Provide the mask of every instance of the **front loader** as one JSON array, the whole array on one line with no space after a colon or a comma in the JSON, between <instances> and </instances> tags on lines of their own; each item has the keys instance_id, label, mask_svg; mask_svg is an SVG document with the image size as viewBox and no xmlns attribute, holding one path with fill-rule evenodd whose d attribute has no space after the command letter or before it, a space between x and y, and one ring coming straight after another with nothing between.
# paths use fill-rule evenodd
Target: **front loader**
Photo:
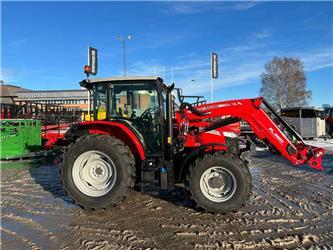
<instances>
[{"instance_id":1,"label":"front loader","mask_svg":"<svg viewBox=\"0 0 333 250\"><path fill-rule=\"evenodd\" d=\"M306 164L315 169L322 169L321 161L324 153L324 149L304 144L302 139L285 120L284 121L262 97L257 98L216 102L208 104L204 102L188 103L182 95L177 102L174 93L174 85L167 86L160 77L123 77L121 78L87 79L80 82L81 86L86 88L93 94L93 107L92 120L76 124L66 134L62 144L67 146L63 156L63 161L60 172L63 185L69 196L81 207L91 209L106 209L116 205L125 199L136 183L143 185L154 185L164 189L172 189L176 183L184 183L190 197L198 206L209 212L227 212L239 209L249 198L251 191L251 175L246 162L241 156L248 147L243 148L239 146L237 133L233 128L242 120L248 123L258 138L267 144L272 152L278 153L296 165ZM97 120L99 110L105 111L105 119Z\"/></svg>"}]
</instances>

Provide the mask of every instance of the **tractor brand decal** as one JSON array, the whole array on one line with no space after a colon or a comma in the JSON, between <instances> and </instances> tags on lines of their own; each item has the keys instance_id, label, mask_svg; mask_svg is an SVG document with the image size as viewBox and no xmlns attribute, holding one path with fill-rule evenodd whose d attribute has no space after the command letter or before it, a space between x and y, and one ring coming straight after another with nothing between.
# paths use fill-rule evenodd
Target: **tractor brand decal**
<instances>
[{"instance_id":1,"label":"tractor brand decal","mask_svg":"<svg viewBox=\"0 0 333 250\"><path fill-rule=\"evenodd\" d=\"M243 104L240 102L233 102L229 103L226 103L211 105L204 107L200 107L196 108L200 111L203 111L208 110L220 108L234 106L240 106Z\"/></svg>"},{"instance_id":2,"label":"tractor brand decal","mask_svg":"<svg viewBox=\"0 0 333 250\"><path fill-rule=\"evenodd\" d=\"M221 119L225 119L226 118L231 117L231 115L223 115L219 118Z\"/></svg>"},{"instance_id":3,"label":"tractor brand decal","mask_svg":"<svg viewBox=\"0 0 333 250\"><path fill-rule=\"evenodd\" d=\"M222 107L237 106L242 105L242 103L240 102L230 102L232 103L219 104L218 107Z\"/></svg>"},{"instance_id":4,"label":"tractor brand decal","mask_svg":"<svg viewBox=\"0 0 333 250\"><path fill-rule=\"evenodd\" d=\"M197 109L200 111L204 111L215 107L210 106L208 107L198 107Z\"/></svg>"},{"instance_id":5,"label":"tractor brand decal","mask_svg":"<svg viewBox=\"0 0 333 250\"><path fill-rule=\"evenodd\" d=\"M230 132L224 131L223 134L225 137L236 138L239 136L235 133L233 132Z\"/></svg>"},{"instance_id":6,"label":"tractor brand decal","mask_svg":"<svg viewBox=\"0 0 333 250\"><path fill-rule=\"evenodd\" d=\"M274 132L273 128L270 127L268 130L278 139L281 144L285 143L284 142L284 141L278 134Z\"/></svg>"},{"instance_id":7,"label":"tractor brand decal","mask_svg":"<svg viewBox=\"0 0 333 250\"><path fill-rule=\"evenodd\" d=\"M217 108L223 107L227 107L231 105L229 104L220 104L216 106L218 107Z\"/></svg>"},{"instance_id":8,"label":"tractor brand decal","mask_svg":"<svg viewBox=\"0 0 333 250\"><path fill-rule=\"evenodd\" d=\"M207 133L216 135L221 136L221 133L219 131L215 130L211 130L211 131L204 132Z\"/></svg>"}]
</instances>

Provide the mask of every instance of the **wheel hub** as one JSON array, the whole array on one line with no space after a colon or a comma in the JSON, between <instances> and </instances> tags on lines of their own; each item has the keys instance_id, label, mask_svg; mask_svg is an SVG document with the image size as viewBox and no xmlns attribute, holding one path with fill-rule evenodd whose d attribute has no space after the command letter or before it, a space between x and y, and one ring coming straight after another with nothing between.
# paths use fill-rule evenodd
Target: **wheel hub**
<instances>
[{"instance_id":1,"label":"wheel hub","mask_svg":"<svg viewBox=\"0 0 333 250\"><path fill-rule=\"evenodd\" d=\"M98 178L99 177L103 175L103 170L99 165L96 169L95 167L95 174Z\"/></svg>"},{"instance_id":2,"label":"wheel hub","mask_svg":"<svg viewBox=\"0 0 333 250\"><path fill-rule=\"evenodd\" d=\"M220 189L224 187L224 182L222 178L220 177L222 176L215 176L209 179L208 180L208 185L212 188L216 189Z\"/></svg>"},{"instance_id":3,"label":"wheel hub","mask_svg":"<svg viewBox=\"0 0 333 250\"><path fill-rule=\"evenodd\" d=\"M112 160L108 156L103 153L99 151L89 151L82 154L78 157L74 163L72 172L73 180L77 188L83 193L89 196L97 197L106 194L113 186L115 182L116 176L115 167Z\"/></svg>"},{"instance_id":4,"label":"wheel hub","mask_svg":"<svg viewBox=\"0 0 333 250\"><path fill-rule=\"evenodd\" d=\"M203 173L200 179L200 187L201 191L206 198L214 202L223 202L231 198L235 192L236 188L236 180L234 176L231 171L223 167L216 166L208 169Z\"/></svg>"}]
</instances>

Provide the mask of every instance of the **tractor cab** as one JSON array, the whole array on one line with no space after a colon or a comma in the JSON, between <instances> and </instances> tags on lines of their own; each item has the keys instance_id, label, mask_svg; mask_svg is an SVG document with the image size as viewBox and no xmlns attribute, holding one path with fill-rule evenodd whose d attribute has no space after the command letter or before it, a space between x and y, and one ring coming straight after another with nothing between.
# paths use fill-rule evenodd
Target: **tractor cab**
<instances>
[{"instance_id":1,"label":"tractor cab","mask_svg":"<svg viewBox=\"0 0 333 250\"><path fill-rule=\"evenodd\" d=\"M124 123L139 135L145 143L146 149L148 154L161 154L161 150L163 142L162 132L164 129L164 120L163 115L165 111L163 110L165 98L163 99L165 86L162 79L158 77L122 77L118 78L105 78L86 80L81 81L80 85L88 89L93 97L92 106L92 112L84 119L94 121L98 120L115 121Z\"/></svg>"}]
</instances>

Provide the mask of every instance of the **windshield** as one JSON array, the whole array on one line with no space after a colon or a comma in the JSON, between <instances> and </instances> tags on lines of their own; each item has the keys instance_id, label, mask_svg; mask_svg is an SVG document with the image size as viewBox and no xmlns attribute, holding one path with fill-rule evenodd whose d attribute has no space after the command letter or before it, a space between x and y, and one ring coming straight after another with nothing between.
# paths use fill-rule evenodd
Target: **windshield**
<instances>
[{"instance_id":1,"label":"windshield","mask_svg":"<svg viewBox=\"0 0 333 250\"><path fill-rule=\"evenodd\" d=\"M143 113L149 109L155 111L158 106L158 98L157 91L149 84L137 84L133 85L114 85L113 89L114 97L114 102L111 110L112 116L117 117L122 117L134 119L143 115Z\"/></svg>"},{"instance_id":2,"label":"windshield","mask_svg":"<svg viewBox=\"0 0 333 250\"><path fill-rule=\"evenodd\" d=\"M96 85L94 93L94 113L95 117L99 120L106 119L106 114L108 114L108 118L122 118L133 119L137 118L141 116L146 112L154 113L157 109L159 107L158 96L155 86L151 83L130 83L126 84L121 84L105 85L107 84Z\"/></svg>"}]
</instances>

